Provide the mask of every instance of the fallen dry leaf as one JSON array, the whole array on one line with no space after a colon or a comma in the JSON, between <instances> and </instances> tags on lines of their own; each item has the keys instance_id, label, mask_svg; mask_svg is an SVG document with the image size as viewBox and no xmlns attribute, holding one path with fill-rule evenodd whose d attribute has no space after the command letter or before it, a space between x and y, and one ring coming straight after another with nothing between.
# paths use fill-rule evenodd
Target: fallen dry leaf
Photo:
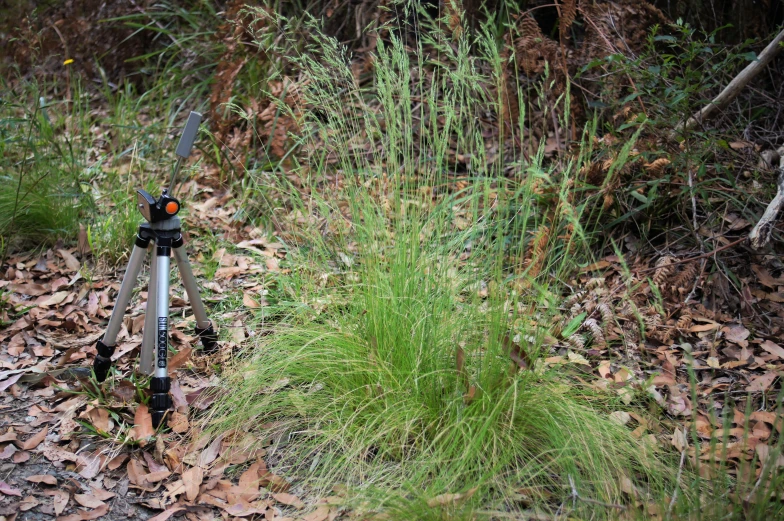
<instances>
[{"instance_id":1,"label":"fallen dry leaf","mask_svg":"<svg viewBox=\"0 0 784 521\"><path fill-rule=\"evenodd\" d=\"M203 480L203 471L201 467L197 466L189 469L182 473L182 478L185 488L185 495L189 502L195 500L198 495L200 486Z\"/></svg>"},{"instance_id":2,"label":"fallen dry leaf","mask_svg":"<svg viewBox=\"0 0 784 521\"><path fill-rule=\"evenodd\" d=\"M61 490L45 490L42 494L53 497L53 505L56 516L57 515L61 514L65 509L67 505L70 498L69 493Z\"/></svg>"},{"instance_id":3,"label":"fallen dry leaf","mask_svg":"<svg viewBox=\"0 0 784 521\"><path fill-rule=\"evenodd\" d=\"M259 308L260 304L247 292L243 292L243 305L249 308L254 309Z\"/></svg>"},{"instance_id":4,"label":"fallen dry leaf","mask_svg":"<svg viewBox=\"0 0 784 521\"><path fill-rule=\"evenodd\" d=\"M57 485L57 480L55 476L50 475L46 474L40 475L32 475L25 478L28 481L35 483L44 483L50 485Z\"/></svg>"},{"instance_id":5,"label":"fallen dry leaf","mask_svg":"<svg viewBox=\"0 0 784 521\"><path fill-rule=\"evenodd\" d=\"M21 449L27 451L34 449L43 442L48 433L48 428L45 428L40 431L32 436L28 439L22 442Z\"/></svg>"},{"instance_id":6,"label":"fallen dry leaf","mask_svg":"<svg viewBox=\"0 0 784 521\"><path fill-rule=\"evenodd\" d=\"M66 266L72 272L78 272L81 266L79 261L68 251L63 249L59 249L58 252L65 262Z\"/></svg>"},{"instance_id":7,"label":"fallen dry leaf","mask_svg":"<svg viewBox=\"0 0 784 521\"><path fill-rule=\"evenodd\" d=\"M82 506L89 508L98 508L105 505L105 503L97 498L90 494L74 494L73 499Z\"/></svg>"},{"instance_id":8,"label":"fallen dry leaf","mask_svg":"<svg viewBox=\"0 0 784 521\"><path fill-rule=\"evenodd\" d=\"M747 339L751 332L742 325L736 324L722 327L721 331L725 333L725 339L742 347L748 347L748 343Z\"/></svg>"},{"instance_id":9,"label":"fallen dry leaf","mask_svg":"<svg viewBox=\"0 0 784 521\"><path fill-rule=\"evenodd\" d=\"M773 382L778 376L777 372L770 371L766 373L753 379L752 379L751 383L747 386L746 390L750 392L761 391L765 391L771 386Z\"/></svg>"},{"instance_id":10,"label":"fallen dry leaf","mask_svg":"<svg viewBox=\"0 0 784 521\"><path fill-rule=\"evenodd\" d=\"M12 487L4 481L0 480L0 492L6 495L11 495L21 497L22 494L19 490Z\"/></svg>"},{"instance_id":11,"label":"fallen dry leaf","mask_svg":"<svg viewBox=\"0 0 784 521\"><path fill-rule=\"evenodd\" d=\"M26 496L17 506L21 512L27 511L38 506L40 502L33 496Z\"/></svg>"},{"instance_id":12,"label":"fallen dry leaf","mask_svg":"<svg viewBox=\"0 0 784 521\"><path fill-rule=\"evenodd\" d=\"M282 493L273 494L272 497L278 502L285 505L292 506L298 509L301 509L305 507L305 504L296 496L288 493L280 492Z\"/></svg>"},{"instance_id":13,"label":"fallen dry leaf","mask_svg":"<svg viewBox=\"0 0 784 521\"><path fill-rule=\"evenodd\" d=\"M134 420L134 426L131 430L130 435L134 440L140 440L148 438L155 434L152 424L152 419L147 406L143 404L139 404L135 413Z\"/></svg>"},{"instance_id":14,"label":"fallen dry leaf","mask_svg":"<svg viewBox=\"0 0 784 521\"><path fill-rule=\"evenodd\" d=\"M109 418L109 414L107 410L102 408L92 408L87 414L90 421L95 428L102 432L109 432L113 426Z\"/></svg>"},{"instance_id":15,"label":"fallen dry leaf","mask_svg":"<svg viewBox=\"0 0 784 521\"><path fill-rule=\"evenodd\" d=\"M47 298L37 303L41 307L48 307L55 306L63 302L67 298L70 293L69 291L61 291L53 294Z\"/></svg>"},{"instance_id":16,"label":"fallen dry leaf","mask_svg":"<svg viewBox=\"0 0 784 521\"><path fill-rule=\"evenodd\" d=\"M428 506L433 507L450 505L463 500L468 499L479 489L473 488L463 493L448 493L437 496L427 501Z\"/></svg>"},{"instance_id":17,"label":"fallen dry leaf","mask_svg":"<svg viewBox=\"0 0 784 521\"><path fill-rule=\"evenodd\" d=\"M56 521L87 521L97 519L107 514L109 510L109 506L105 504L103 506L93 510L88 511L84 510L77 510L77 513L68 516L58 517Z\"/></svg>"},{"instance_id":18,"label":"fallen dry leaf","mask_svg":"<svg viewBox=\"0 0 784 521\"><path fill-rule=\"evenodd\" d=\"M761 348L771 354L778 357L780 359L784 360L784 348L773 342L769 340L766 340L760 344Z\"/></svg>"},{"instance_id":19,"label":"fallen dry leaf","mask_svg":"<svg viewBox=\"0 0 784 521\"><path fill-rule=\"evenodd\" d=\"M176 433L181 434L185 432L189 429L189 423L187 415L180 413L175 411L170 414L168 418L168 424L172 431Z\"/></svg>"}]
</instances>

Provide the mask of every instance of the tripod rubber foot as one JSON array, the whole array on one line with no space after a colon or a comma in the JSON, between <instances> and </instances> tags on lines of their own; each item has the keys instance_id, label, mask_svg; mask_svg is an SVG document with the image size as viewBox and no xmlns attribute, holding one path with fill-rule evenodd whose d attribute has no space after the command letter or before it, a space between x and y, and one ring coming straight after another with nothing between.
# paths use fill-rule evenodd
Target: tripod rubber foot
<instances>
[{"instance_id":1,"label":"tripod rubber foot","mask_svg":"<svg viewBox=\"0 0 784 521\"><path fill-rule=\"evenodd\" d=\"M158 428L166 414L173 404L169 395L170 385L171 382L169 377L152 377L150 383L150 387L152 394L150 405L153 427Z\"/></svg>"},{"instance_id":2,"label":"tripod rubber foot","mask_svg":"<svg viewBox=\"0 0 784 521\"><path fill-rule=\"evenodd\" d=\"M112 364L111 357L114 354L115 346L108 346L101 340L99 340L96 345L97 355L95 358L93 366L94 371L97 381L101 382L105 381L107 377Z\"/></svg>"},{"instance_id":3,"label":"tripod rubber foot","mask_svg":"<svg viewBox=\"0 0 784 521\"><path fill-rule=\"evenodd\" d=\"M195 327L195 336L200 337L203 349L204 352L210 354L215 352L218 347L218 337L212 325L208 326L210 327L204 328Z\"/></svg>"}]
</instances>

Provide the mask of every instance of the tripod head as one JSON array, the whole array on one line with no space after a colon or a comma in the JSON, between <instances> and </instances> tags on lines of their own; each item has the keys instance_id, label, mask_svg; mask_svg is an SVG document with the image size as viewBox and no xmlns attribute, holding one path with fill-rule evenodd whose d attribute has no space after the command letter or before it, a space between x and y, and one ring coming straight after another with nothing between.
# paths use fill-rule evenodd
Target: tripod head
<instances>
[{"instance_id":1,"label":"tripod head","mask_svg":"<svg viewBox=\"0 0 784 521\"><path fill-rule=\"evenodd\" d=\"M188 158L190 154L197 135L202 115L192 110L183 130L175 152L177 158L168 189L163 189L161 196L157 199L143 189L137 189L137 199L139 211L150 224L162 222L172 218L180 211L180 202L170 194L174 188L176 177L181 167L183 160Z\"/></svg>"}]
</instances>

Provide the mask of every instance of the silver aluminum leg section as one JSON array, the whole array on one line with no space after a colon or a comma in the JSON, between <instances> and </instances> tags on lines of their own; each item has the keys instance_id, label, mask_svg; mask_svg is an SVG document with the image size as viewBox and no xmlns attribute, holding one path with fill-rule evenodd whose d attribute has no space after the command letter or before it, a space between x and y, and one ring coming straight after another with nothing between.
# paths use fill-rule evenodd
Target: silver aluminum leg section
<instances>
[{"instance_id":1,"label":"silver aluminum leg section","mask_svg":"<svg viewBox=\"0 0 784 521\"><path fill-rule=\"evenodd\" d=\"M188 296L198 328L209 328L212 324L208 317L199 292L198 286L189 263L186 253L182 247L173 248L175 260L179 270L183 285Z\"/></svg>"},{"instance_id":2,"label":"silver aluminum leg section","mask_svg":"<svg viewBox=\"0 0 784 521\"><path fill-rule=\"evenodd\" d=\"M163 255L157 254L155 261L157 264L157 285L156 290L157 304L156 308L157 322L157 326L155 378L164 378L168 376L167 357L168 359L168 330L169 308L169 289L170 259L168 255Z\"/></svg>"},{"instance_id":3,"label":"silver aluminum leg section","mask_svg":"<svg viewBox=\"0 0 784 521\"><path fill-rule=\"evenodd\" d=\"M152 255L150 265L150 278L148 286L148 293L140 358L140 371L145 374L150 375L153 373L153 362L157 332L157 278L158 266L154 243L153 242Z\"/></svg>"},{"instance_id":4,"label":"silver aluminum leg section","mask_svg":"<svg viewBox=\"0 0 784 521\"><path fill-rule=\"evenodd\" d=\"M128 305L135 285L142 266L146 249L138 246L134 245L115 305L102 340L105 345L110 346L114 346Z\"/></svg>"}]
</instances>

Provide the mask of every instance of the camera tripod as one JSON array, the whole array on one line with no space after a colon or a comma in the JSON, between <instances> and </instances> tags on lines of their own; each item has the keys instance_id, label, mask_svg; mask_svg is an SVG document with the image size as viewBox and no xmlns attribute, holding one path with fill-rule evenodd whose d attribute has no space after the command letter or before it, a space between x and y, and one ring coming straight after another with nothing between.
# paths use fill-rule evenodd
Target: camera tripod
<instances>
[{"instance_id":1,"label":"camera tripod","mask_svg":"<svg viewBox=\"0 0 784 521\"><path fill-rule=\"evenodd\" d=\"M217 335L202 303L198 286L193 274L185 251L179 216L180 202L170 195L182 161L189 156L201 121L201 113L191 112L176 149L177 159L169 188L163 190L158 200L142 189L137 190L138 208L145 221L140 224L135 241L114 307L104 334L96 344L97 353L93 367L96 378L100 383L105 380L111 367L111 358L114 353L118 334L146 255L148 247L152 244L148 290L140 358L140 371L152 376L150 383L152 424L157 428L172 405L169 394L170 380L168 373L168 347L170 256L173 254L196 321L195 333L200 339L205 352L214 352L217 347Z\"/></svg>"}]
</instances>

